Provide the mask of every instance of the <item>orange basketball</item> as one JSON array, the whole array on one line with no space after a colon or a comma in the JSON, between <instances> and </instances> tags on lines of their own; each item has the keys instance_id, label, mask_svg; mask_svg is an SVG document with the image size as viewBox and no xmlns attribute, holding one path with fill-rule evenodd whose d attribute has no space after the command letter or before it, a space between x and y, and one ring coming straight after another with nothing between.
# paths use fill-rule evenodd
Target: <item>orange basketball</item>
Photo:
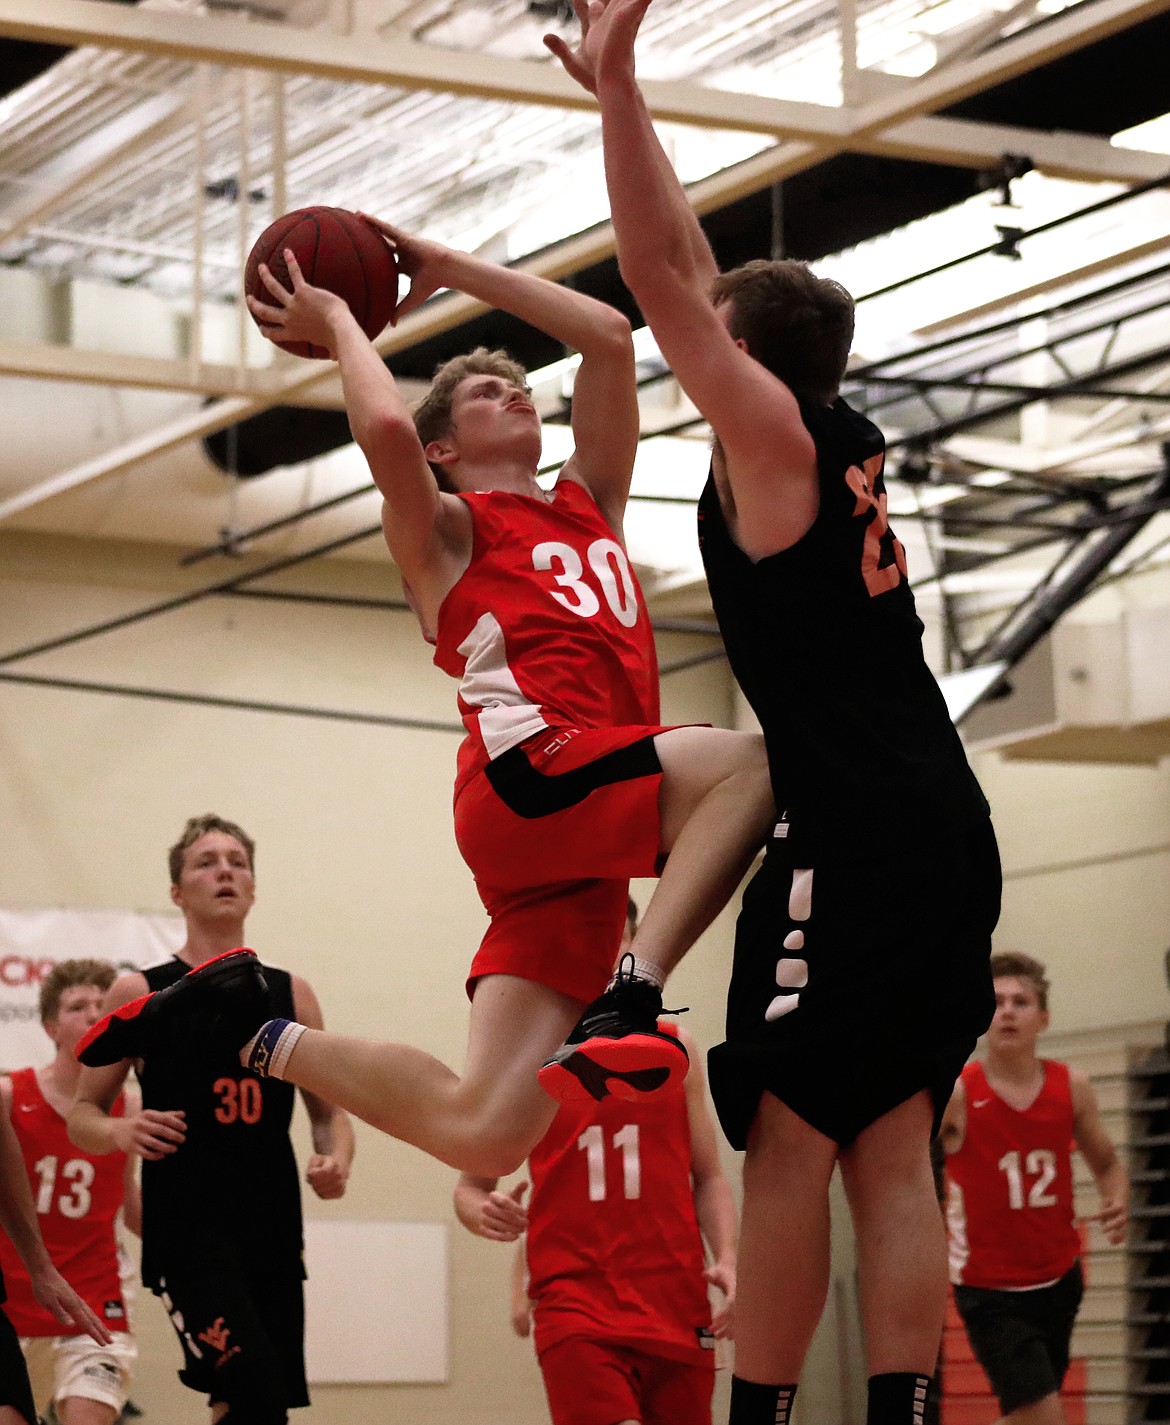
<instances>
[{"instance_id":1,"label":"orange basketball","mask_svg":"<svg viewBox=\"0 0 1170 1425\"><path fill-rule=\"evenodd\" d=\"M292 249L308 284L328 289L345 300L365 334L373 339L385 328L396 306L398 290L398 271L393 251L375 229L347 209L316 206L293 211L274 221L258 238L248 257L245 272L245 293L271 305L272 297L259 278L259 265L264 262L281 285L291 287L283 249ZM330 353L307 342L277 343L298 356L325 358Z\"/></svg>"}]
</instances>

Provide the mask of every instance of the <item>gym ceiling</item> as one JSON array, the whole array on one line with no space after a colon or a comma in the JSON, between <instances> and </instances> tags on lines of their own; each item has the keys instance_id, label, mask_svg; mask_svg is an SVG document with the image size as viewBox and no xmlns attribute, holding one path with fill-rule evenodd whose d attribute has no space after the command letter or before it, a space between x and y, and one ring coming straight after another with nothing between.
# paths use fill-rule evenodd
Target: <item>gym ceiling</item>
<instances>
[{"instance_id":1,"label":"gym ceiling","mask_svg":"<svg viewBox=\"0 0 1170 1425\"><path fill-rule=\"evenodd\" d=\"M1170 138L1110 140L1166 113L1170 0L654 0L638 56L648 100L722 265L772 253L818 261L864 299L848 398L874 413L890 435L891 504L919 528L930 570L921 581L944 606L952 670L991 658L997 636L1062 587L1063 573L1112 537L1074 596L1170 553L1164 486L1170 430ZM0 0L0 262L61 288L80 282L142 292L189 313L182 349L167 358L9 336L0 315L0 377L7 402L24 381L68 396L84 387L160 395L158 418L79 460L63 452L52 471L10 467L0 475L0 530L94 534L93 490L112 481L138 480L174 517L117 533L176 544L176 559L238 548L240 531L221 518L229 486L269 487L263 519L251 519L249 550L264 563L264 527L299 525L307 552L324 527L286 471L342 447L348 435L329 368L259 351L235 305L242 253L273 214L317 201L376 211L405 226L569 282L640 319L618 276L599 177L599 128L591 103L542 51L540 33L573 26L560 0L292 0L118 3L113 0ZM478 343L506 346L531 369L555 364L564 353L531 328L446 293L379 342L396 376L421 383L444 357ZM701 444L702 431L651 348L642 348L646 433ZM365 483L350 466L340 494L330 490L329 544L374 553ZM184 523L180 482L168 490L168 468L204 441L203 513ZM201 313L226 309L239 337L229 357L209 358ZM563 423L568 406L559 374L543 393L545 420ZM641 497L686 504L694 481L681 488Z\"/></svg>"}]
</instances>

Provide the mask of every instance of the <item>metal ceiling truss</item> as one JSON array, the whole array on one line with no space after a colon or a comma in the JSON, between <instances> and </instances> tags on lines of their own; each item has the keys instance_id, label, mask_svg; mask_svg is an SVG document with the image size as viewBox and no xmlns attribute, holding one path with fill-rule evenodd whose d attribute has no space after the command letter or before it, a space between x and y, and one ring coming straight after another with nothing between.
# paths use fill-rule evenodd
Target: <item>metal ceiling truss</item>
<instances>
[{"instance_id":1,"label":"metal ceiling truss","mask_svg":"<svg viewBox=\"0 0 1170 1425\"><path fill-rule=\"evenodd\" d=\"M133 231L126 208L111 207L97 225L96 238L115 246L123 233L143 247L188 228L194 248L194 294L204 297L244 254L251 206L248 201L215 218L223 242L208 241L208 209L231 198L207 196L235 174L237 195L258 189L304 202L288 180L298 161L317 162L288 144L301 119L287 108L293 85L333 88L339 105L392 105L385 119L392 140L417 128L414 106L431 107L442 120L443 149L451 152L450 135L468 126L449 105L503 99L537 138L544 136L535 106L580 110L582 125L597 132L591 101L552 65L439 49L394 37L350 35L110 4L105 0L0 0L0 34L103 48L171 62L173 90L190 89L209 65L264 71L278 79L267 100L243 82L235 116L196 105L201 119L140 144L134 135L126 181L133 201L136 165L149 174L172 154L175 209L168 210L164 190L140 213L146 231ZM938 107L1170 8L1170 0L1092 0L1006 38L980 56L943 64L916 81L899 81L881 75L886 96L846 109L702 87L694 82L650 78L645 87L657 117L782 137L780 143L735 168L693 186L692 199L701 212L848 148L876 141L888 153L902 127ZM243 354L244 315L241 307L237 392L200 413L197 434L207 434L270 406L304 399L325 377L279 369L257 390ZM34 487L0 504L0 518L121 470L196 433L185 420ZM613 254L612 232L604 225L529 264L532 270L560 276ZM1130 163L1139 182L1151 178L1151 156L1120 153L1091 140L1091 166L1104 164L1113 178ZM1065 135L1030 135L1014 146L1042 166L1046 147L1058 167L1081 145ZM445 181L487 199L499 185L459 169ZM83 219L75 180L65 210L55 215L56 233L70 232ZM200 302L193 310L194 344L187 380L201 379ZM383 351L401 349L420 327L413 323L383 339ZM914 151L939 142L940 128L956 121L930 118L931 135L911 139ZM352 143L360 123L335 124L330 143ZM448 328L469 306L446 302L435 315ZM968 162L983 164L970 148L977 125L961 126ZM199 181L192 186L190 156L201 148L204 162L193 165ZM105 173L106 191L116 191L117 164ZM121 254L140 264L157 262L154 254ZM53 204L47 195L36 209L43 223ZM216 177L214 148L222 135L225 146ZM492 123L500 118L500 104L483 103ZM514 178L514 195L522 206L524 182ZM995 148L1002 152L1003 127L995 127ZM352 178L343 166L326 172ZM569 148L585 141L572 131ZM390 152L381 171L395 169ZM337 157L327 147L321 165ZM335 196L315 190L313 201Z\"/></svg>"},{"instance_id":2,"label":"metal ceiling truss","mask_svg":"<svg viewBox=\"0 0 1170 1425\"><path fill-rule=\"evenodd\" d=\"M210 391L220 398L204 409L1 503L0 518L124 469L142 459L280 404L337 402L334 371L281 362L261 372L247 368L242 304L235 366L203 362L200 320L204 300L233 296L249 238L271 213L309 200L372 207L440 236L491 217L497 233L526 213L548 172L597 147L595 104L551 63L419 43L404 33L441 38L445 21L430 2L405 6L390 32L345 34L90 0L0 0L0 35L83 47L24 90L0 121L0 256L66 270L79 254L109 276L191 296L194 338L189 359L167 363L58 351L17 343L0 345L0 371ZM1170 348L1153 335L1170 304L1165 266L1030 314L1046 335L1022 345L1019 318L989 323L851 371L846 393L889 428L892 478L914 493L916 508L897 517L923 522L941 591L952 666L1022 656L1018 650L1076 598L1113 576L1125 547L1167 504L1170 476L1119 468L1128 410L1154 408L1156 433L1169 397ZM769 147L691 187L688 196L701 213L849 150L985 169L1011 151L1056 176L1138 185L1136 193L1166 182L1164 157L1115 149L1104 139L938 117L934 111L1170 8L1170 0L1087 0L1036 25L1032 0L988 18L977 31L940 39L936 66L913 81L874 70L930 10L924 0L792 0L779 7L750 0L706 0L650 12L645 90L656 119L763 136ZM0 655L0 680L452 731L458 726L25 674L16 664L212 596L336 601L329 596L255 588L256 581L377 534L368 527L126 615ZM973 641L987 614L950 595L947 579L1057 545L1060 551L992 636ZM1014 425L1032 406L1076 401L1085 443L1078 454L1057 450L996 462L971 457L976 443L1012 452ZM521 264L554 280L613 255L613 232L605 223ZM451 294L429 304L378 343L385 355L459 324L483 309ZM846 103L841 108L774 97L796 61L819 63L833 57ZM222 553L370 491L367 485L194 554ZM525 7L506 0L494 11L505 39ZM708 86L734 70L762 93ZM664 674L722 655L715 647L664 666ZM1031 233L1016 233L970 257L1009 250ZM444 15L474 13L468 0L451 0ZM1132 569L1155 557L1158 545L1131 560ZM940 482L960 490L933 504ZM710 634L706 622L670 631Z\"/></svg>"}]
</instances>

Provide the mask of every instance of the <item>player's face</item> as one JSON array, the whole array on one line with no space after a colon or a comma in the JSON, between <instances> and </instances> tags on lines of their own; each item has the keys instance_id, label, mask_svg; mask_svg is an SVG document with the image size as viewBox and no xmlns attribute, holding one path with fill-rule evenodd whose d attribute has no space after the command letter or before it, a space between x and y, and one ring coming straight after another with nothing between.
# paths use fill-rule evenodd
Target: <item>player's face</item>
<instances>
[{"instance_id":1,"label":"player's face","mask_svg":"<svg viewBox=\"0 0 1170 1425\"><path fill-rule=\"evenodd\" d=\"M172 900L187 914L201 920L219 921L242 919L251 908L254 898L254 879L247 852L243 845L227 833L211 830L186 849L179 883L171 888Z\"/></svg>"},{"instance_id":2,"label":"player's face","mask_svg":"<svg viewBox=\"0 0 1170 1425\"><path fill-rule=\"evenodd\" d=\"M538 462L541 442L539 418L527 391L500 377L491 375L471 375L460 382L453 394L451 411L452 433L461 455L471 461L503 453Z\"/></svg>"},{"instance_id":3,"label":"player's face","mask_svg":"<svg viewBox=\"0 0 1170 1425\"><path fill-rule=\"evenodd\" d=\"M1041 1008L1036 988L1027 980L1012 975L994 979L996 1009L988 1034L989 1043L995 1048L1033 1048L1039 1035L1047 1029L1049 1020L1048 1012Z\"/></svg>"},{"instance_id":4,"label":"player's face","mask_svg":"<svg viewBox=\"0 0 1170 1425\"><path fill-rule=\"evenodd\" d=\"M80 985L66 988L60 997L56 1018L45 1022L45 1031L57 1047L71 1054L82 1037L101 1017L104 991L95 985Z\"/></svg>"}]
</instances>

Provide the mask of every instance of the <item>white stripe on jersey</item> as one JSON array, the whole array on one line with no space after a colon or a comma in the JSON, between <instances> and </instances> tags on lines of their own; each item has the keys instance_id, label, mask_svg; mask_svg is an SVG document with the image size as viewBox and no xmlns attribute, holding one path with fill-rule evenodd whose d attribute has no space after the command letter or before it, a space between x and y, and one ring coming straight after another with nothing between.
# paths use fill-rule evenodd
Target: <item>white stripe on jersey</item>
<instances>
[{"instance_id":1,"label":"white stripe on jersey","mask_svg":"<svg viewBox=\"0 0 1170 1425\"><path fill-rule=\"evenodd\" d=\"M503 630L492 613L486 611L457 650L467 660L458 693L465 704L483 709L477 720L483 742L489 758L494 759L512 747L548 728L540 709L525 698L508 664Z\"/></svg>"}]
</instances>

